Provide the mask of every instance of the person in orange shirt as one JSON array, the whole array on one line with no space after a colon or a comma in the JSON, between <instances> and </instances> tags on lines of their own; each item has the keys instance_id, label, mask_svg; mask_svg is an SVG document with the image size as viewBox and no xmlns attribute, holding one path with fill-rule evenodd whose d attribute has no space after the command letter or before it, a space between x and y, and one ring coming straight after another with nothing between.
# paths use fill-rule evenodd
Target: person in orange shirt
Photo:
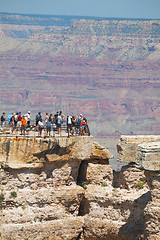
<instances>
[{"instance_id":1,"label":"person in orange shirt","mask_svg":"<svg viewBox=\"0 0 160 240\"><path fill-rule=\"evenodd\" d=\"M25 116L23 116L21 120L21 134L24 134L25 135L26 128L27 120L26 121Z\"/></svg>"}]
</instances>

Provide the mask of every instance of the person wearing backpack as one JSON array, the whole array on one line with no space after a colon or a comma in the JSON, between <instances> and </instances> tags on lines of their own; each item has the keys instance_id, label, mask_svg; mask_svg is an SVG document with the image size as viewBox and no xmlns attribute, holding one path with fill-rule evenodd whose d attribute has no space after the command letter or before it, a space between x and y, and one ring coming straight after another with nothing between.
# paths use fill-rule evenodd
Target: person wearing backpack
<instances>
[{"instance_id":1,"label":"person wearing backpack","mask_svg":"<svg viewBox=\"0 0 160 240\"><path fill-rule=\"evenodd\" d=\"M42 119L41 112L37 112L39 113L37 114L35 119L36 121L36 129L37 129L39 121L43 120Z\"/></svg>"}]
</instances>

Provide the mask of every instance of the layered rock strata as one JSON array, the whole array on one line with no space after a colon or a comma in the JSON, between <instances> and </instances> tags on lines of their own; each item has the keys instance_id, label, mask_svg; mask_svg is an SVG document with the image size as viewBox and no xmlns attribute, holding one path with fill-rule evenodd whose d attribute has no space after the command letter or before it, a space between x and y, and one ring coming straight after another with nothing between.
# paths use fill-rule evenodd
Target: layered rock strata
<instances>
[{"instance_id":1,"label":"layered rock strata","mask_svg":"<svg viewBox=\"0 0 160 240\"><path fill-rule=\"evenodd\" d=\"M122 135L117 145L118 157L118 159L117 160L121 162L135 162L136 160L136 158L137 148L139 144L151 142L160 142L160 135L136 135L132 136L128 135Z\"/></svg>"},{"instance_id":2,"label":"layered rock strata","mask_svg":"<svg viewBox=\"0 0 160 240\"><path fill-rule=\"evenodd\" d=\"M123 167L120 173L114 172L109 164L109 160L112 156L109 151L93 141L93 137L82 137L46 139L22 138L1 138L0 145L1 156L0 159L1 164L0 173L1 192L0 199L1 214L0 239L7 240L11 239L16 240L29 239L68 240L72 239L79 240L111 239L122 240L149 239L151 231L149 224L152 218L147 208L156 194L156 188L149 190L147 182L151 183L151 175L144 174L145 170L137 169L133 164ZM159 207L155 204L157 213L154 223L157 230L158 213ZM157 232L153 232L152 236L158 236ZM152 187L156 183L152 178ZM151 209L155 209L153 205Z\"/></svg>"},{"instance_id":3,"label":"layered rock strata","mask_svg":"<svg viewBox=\"0 0 160 240\"><path fill-rule=\"evenodd\" d=\"M144 209L144 231L142 235L142 239L155 240L160 239L160 193L159 195L160 189L160 142L159 140L160 136L146 136L146 138L143 136L135 136L131 137L127 136L122 136L118 144L119 154L119 158L122 162L126 160L132 162L131 166L138 168L140 172L143 171L145 175L145 178L141 179L139 177L139 186L143 184L144 185L146 181L150 189L150 194L151 198ZM131 156L129 156L129 148L132 152Z\"/></svg>"}]
</instances>

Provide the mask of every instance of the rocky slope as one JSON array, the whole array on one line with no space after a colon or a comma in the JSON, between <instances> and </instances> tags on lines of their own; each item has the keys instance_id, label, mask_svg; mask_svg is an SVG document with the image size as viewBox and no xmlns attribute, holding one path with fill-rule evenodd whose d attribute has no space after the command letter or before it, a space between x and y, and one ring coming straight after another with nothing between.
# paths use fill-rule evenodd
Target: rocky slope
<instances>
[{"instance_id":1,"label":"rocky slope","mask_svg":"<svg viewBox=\"0 0 160 240\"><path fill-rule=\"evenodd\" d=\"M119 172L113 171L109 164L109 158L113 157L107 150L98 144L93 142L93 138L89 137L57 138L53 140L49 139L5 138L2 137L0 142L1 156L0 180L1 184L1 196L0 194L1 214L0 237L4 240L38 239L67 240L73 239L78 240L98 240L110 239L123 240L150 239L160 239L159 218L159 199L158 195L159 183L159 176L158 172L154 172L150 169L136 169L134 162L126 166ZM143 146L147 152L148 146ZM152 153L155 153L152 146ZM155 158L151 158L151 163ZM142 163L145 159L143 156Z\"/></svg>"}]
</instances>

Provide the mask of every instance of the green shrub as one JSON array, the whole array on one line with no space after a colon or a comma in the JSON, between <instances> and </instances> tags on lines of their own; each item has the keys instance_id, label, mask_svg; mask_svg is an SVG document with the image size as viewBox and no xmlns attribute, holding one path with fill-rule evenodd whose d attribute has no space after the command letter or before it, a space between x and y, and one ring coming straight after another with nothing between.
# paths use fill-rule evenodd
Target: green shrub
<instances>
[{"instance_id":1,"label":"green shrub","mask_svg":"<svg viewBox=\"0 0 160 240\"><path fill-rule=\"evenodd\" d=\"M26 206L24 206L20 207L24 210L26 209Z\"/></svg>"},{"instance_id":2,"label":"green shrub","mask_svg":"<svg viewBox=\"0 0 160 240\"><path fill-rule=\"evenodd\" d=\"M88 183L89 182L85 181L82 183L82 186L85 190L87 187Z\"/></svg>"},{"instance_id":3,"label":"green shrub","mask_svg":"<svg viewBox=\"0 0 160 240\"><path fill-rule=\"evenodd\" d=\"M117 188L113 188L112 191L118 191Z\"/></svg>"},{"instance_id":4,"label":"green shrub","mask_svg":"<svg viewBox=\"0 0 160 240\"><path fill-rule=\"evenodd\" d=\"M16 198L17 197L17 193L14 191L12 192L11 193L11 197Z\"/></svg>"},{"instance_id":5,"label":"green shrub","mask_svg":"<svg viewBox=\"0 0 160 240\"><path fill-rule=\"evenodd\" d=\"M143 188L143 187L145 183L140 181L137 183L137 187L140 189Z\"/></svg>"},{"instance_id":6,"label":"green shrub","mask_svg":"<svg viewBox=\"0 0 160 240\"><path fill-rule=\"evenodd\" d=\"M109 185L105 182L103 182L102 181L101 186L105 187Z\"/></svg>"},{"instance_id":7,"label":"green shrub","mask_svg":"<svg viewBox=\"0 0 160 240\"><path fill-rule=\"evenodd\" d=\"M104 228L105 227L103 223L101 227Z\"/></svg>"},{"instance_id":8,"label":"green shrub","mask_svg":"<svg viewBox=\"0 0 160 240\"><path fill-rule=\"evenodd\" d=\"M3 193L1 191L0 198L0 209L2 209L2 204L5 198Z\"/></svg>"},{"instance_id":9,"label":"green shrub","mask_svg":"<svg viewBox=\"0 0 160 240\"><path fill-rule=\"evenodd\" d=\"M3 202L5 198L4 199L4 195L1 191L0 198L0 203L2 203Z\"/></svg>"}]
</instances>

